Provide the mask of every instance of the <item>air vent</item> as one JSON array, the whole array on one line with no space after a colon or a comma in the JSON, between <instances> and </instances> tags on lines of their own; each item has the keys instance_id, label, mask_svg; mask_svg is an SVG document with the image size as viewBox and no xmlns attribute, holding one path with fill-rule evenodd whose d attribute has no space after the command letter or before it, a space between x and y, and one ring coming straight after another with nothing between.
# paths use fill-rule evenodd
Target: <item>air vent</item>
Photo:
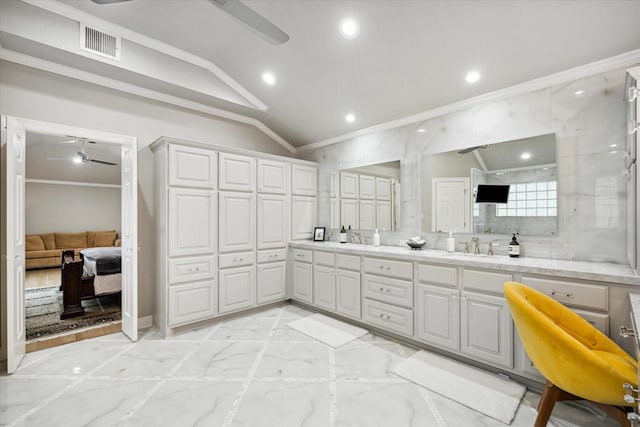
<instances>
[{"instance_id":1,"label":"air vent","mask_svg":"<svg viewBox=\"0 0 640 427\"><path fill-rule=\"evenodd\" d=\"M103 57L115 60L120 61L120 54L121 38L81 23L80 30L80 47L81 49Z\"/></svg>"}]
</instances>

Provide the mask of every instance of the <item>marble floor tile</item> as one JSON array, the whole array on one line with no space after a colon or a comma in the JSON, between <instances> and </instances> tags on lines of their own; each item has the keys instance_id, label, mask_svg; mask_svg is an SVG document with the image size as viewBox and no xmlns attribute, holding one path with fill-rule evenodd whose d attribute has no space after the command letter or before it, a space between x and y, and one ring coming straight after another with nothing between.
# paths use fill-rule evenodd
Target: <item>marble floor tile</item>
<instances>
[{"instance_id":1,"label":"marble floor tile","mask_svg":"<svg viewBox=\"0 0 640 427\"><path fill-rule=\"evenodd\" d=\"M222 322L216 330L207 338L210 340L264 340L268 337L276 319L257 319L249 317L239 317Z\"/></svg>"},{"instance_id":2,"label":"marble floor tile","mask_svg":"<svg viewBox=\"0 0 640 427\"><path fill-rule=\"evenodd\" d=\"M72 379L43 379L21 378L2 376L0 379L0 425L8 425L20 417L44 402L45 400L74 382Z\"/></svg>"},{"instance_id":3,"label":"marble floor tile","mask_svg":"<svg viewBox=\"0 0 640 427\"><path fill-rule=\"evenodd\" d=\"M316 382L312 383L271 381L269 382L254 382L250 384L230 425L238 427L242 426L251 427L270 427L274 426L283 427L296 427L300 426L311 427L324 427L331 426L330 411L329 382Z\"/></svg>"},{"instance_id":4,"label":"marble floor tile","mask_svg":"<svg viewBox=\"0 0 640 427\"><path fill-rule=\"evenodd\" d=\"M204 342L199 345L197 349L189 358L185 360L177 370L173 373L173 377L192 377L201 378L205 377L214 378L218 377L231 378L246 378L249 374L251 368L264 344L259 342L230 342L220 341L218 342Z\"/></svg>"},{"instance_id":5,"label":"marble floor tile","mask_svg":"<svg viewBox=\"0 0 640 427\"><path fill-rule=\"evenodd\" d=\"M202 426L222 426L235 400L242 388L242 382L181 381L168 381L161 386L139 409L123 422L123 426L152 426L156 427L165 426L179 427Z\"/></svg>"},{"instance_id":6,"label":"marble floor tile","mask_svg":"<svg viewBox=\"0 0 640 427\"><path fill-rule=\"evenodd\" d=\"M307 379L324 378L329 378L329 367L330 347L324 344L315 342L303 343L271 342L268 346L254 375L258 378L303 378Z\"/></svg>"}]
</instances>

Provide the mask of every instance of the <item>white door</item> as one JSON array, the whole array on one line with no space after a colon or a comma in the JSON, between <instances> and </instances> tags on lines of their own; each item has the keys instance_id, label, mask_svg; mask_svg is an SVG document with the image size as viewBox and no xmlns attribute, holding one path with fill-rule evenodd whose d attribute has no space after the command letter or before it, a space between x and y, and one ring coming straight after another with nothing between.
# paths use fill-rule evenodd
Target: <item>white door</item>
<instances>
[{"instance_id":1,"label":"white door","mask_svg":"<svg viewBox=\"0 0 640 427\"><path fill-rule=\"evenodd\" d=\"M276 262L274 263L259 264L257 268L257 304L264 304L285 299L286 291L286 262Z\"/></svg>"},{"instance_id":2,"label":"white door","mask_svg":"<svg viewBox=\"0 0 640 427\"><path fill-rule=\"evenodd\" d=\"M331 218L330 227L333 228L340 228L341 224L340 223L340 200L335 198L331 198L330 201Z\"/></svg>"},{"instance_id":3,"label":"white door","mask_svg":"<svg viewBox=\"0 0 640 427\"><path fill-rule=\"evenodd\" d=\"M219 252L231 252L255 249L256 209L255 195L249 193L219 192Z\"/></svg>"},{"instance_id":4,"label":"white door","mask_svg":"<svg viewBox=\"0 0 640 427\"><path fill-rule=\"evenodd\" d=\"M317 216L317 197L296 196L291 197L291 240L297 240L312 239L314 228L316 226Z\"/></svg>"},{"instance_id":5,"label":"white door","mask_svg":"<svg viewBox=\"0 0 640 427\"><path fill-rule=\"evenodd\" d=\"M371 230L376 228L376 202L373 200L360 200L360 204L359 209L360 218L359 229L364 230Z\"/></svg>"},{"instance_id":6,"label":"white door","mask_svg":"<svg viewBox=\"0 0 640 427\"><path fill-rule=\"evenodd\" d=\"M314 280L313 284L314 298L314 304L318 307L326 309L334 312L336 308L336 284L335 269L328 267L315 265L314 270Z\"/></svg>"},{"instance_id":7,"label":"white door","mask_svg":"<svg viewBox=\"0 0 640 427\"><path fill-rule=\"evenodd\" d=\"M445 232L451 229L455 232L470 232L470 219L469 178L463 177L458 178L432 178L432 231L437 232Z\"/></svg>"},{"instance_id":8,"label":"white door","mask_svg":"<svg viewBox=\"0 0 640 427\"><path fill-rule=\"evenodd\" d=\"M121 270L122 290L122 331L132 340L137 340L138 326L138 316L137 312L138 302L138 290L137 286L138 268L137 216L137 145L135 141L129 144L123 144L121 150L122 165L121 170L121 194L122 254Z\"/></svg>"},{"instance_id":9,"label":"white door","mask_svg":"<svg viewBox=\"0 0 640 427\"><path fill-rule=\"evenodd\" d=\"M282 162L260 159L257 160L258 174L258 192L262 193L281 194L286 194L288 173L288 165Z\"/></svg>"},{"instance_id":10,"label":"white door","mask_svg":"<svg viewBox=\"0 0 640 427\"><path fill-rule=\"evenodd\" d=\"M344 198L357 199L359 194L358 183L358 175L353 173L341 172L340 175L340 197Z\"/></svg>"},{"instance_id":11,"label":"white door","mask_svg":"<svg viewBox=\"0 0 640 427\"><path fill-rule=\"evenodd\" d=\"M376 200L391 200L391 180L388 178L384 178L376 177Z\"/></svg>"},{"instance_id":12,"label":"white door","mask_svg":"<svg viewBox=\"0 0 640 427\"><path fill-rule=\"evenodd\" d=\"M6 210L7 221L6 240L7 301L5 305L7 317L7 372L12 373L16 370L25 354L26 347L24 287L25 253L24 239L25 233L25 213L24 206L25 184L25 164L26 128L14 118L6 116L4 126L7 135L6 188L7 205Z\"/></svg>"},{"instance_id":13,"label":"white door","mask_svg":"<svg viewBox=\"0 0 640 427\"><path fill-rule=\"evenodd\" d=\"M286 230L287 218L287 200L286 196L272 195L264 195L260 194L257 198L258 202L257 229L257 248L261 249L282 248L287 246L287 234Z\"/></svg>"},{"instance_id":14,"label":"white door","mask_svg":"<svg viewBox=\"0 0 640 427\"><path fill-rule=\"evenodd\" d=\"M376 195L376 184L375 177L366 175L359 175L359 198L362 199L371 199L369 200L375 199Z\"/></svg>"},{"instance_id":15,"label":"white door","mask_svg":"<svg viewBox=\"0 0 640 427\"><path fill-rule=\"evenodd\" d=\"M376 201L376 227L381 231L387 231L392 230L392 216L391 201Z\"/></svg>"},{"instance_id":16,"label":"white door","mask_svg":"<svg viewBox=\"0 0 640 427\"><path fill-rule=\"evenodd\" d=\"M344 225L347 229L350 225L352 229L359 229L359 205L357 199L342 199L340 202L340 213L341 217L340 219L341 225Z\"/></svg>"},{"instance_id":17,"label":"white door","mask_svg":"<svg viewBox=\"0 0 640 427\"><path fill-rule=\"evenodd\" d=\"M255 192L256 174L256 168L255 164L256 160L253 158L227 153L219 153L219 179L218 188L222 190Z\"/></svg>"},{"instance_id":18,"label":"white door","mask_svg":"<svg viewBox=\"0 0 640 427\"><path fill-rule=\"evenodd\" d=\"M213 253L215 249L215 224L211 219L215 218L216 206L215 193L209 190L176 188L169 188L168 192L169 204L168 245L168 253L170 257Z\"/></svg>"},{"instance_id":19,"label":"white door","mask_svg":"<svg viewBox=\"0 0 640 427\"><path fill-rule=\"evenodd\" d=\"M455 351L459 351L459 305L458 290L420 284L417 288L417 326L416 337L421 340L439 347Z\"/></svg>"},{"instance_id":20,"label":"white door","mask_svg":"<svg viewBox=\"0 0 640 427\"><path fill-rule=\"evenodd\" d=\"M255 294L255 266L242 267L219 270L219 313L224 313L254 306Z\"/></svg>"},{"instance_id":21,"label":"white door","mask_svg":"<svg viewBox=\"0 0 640 427\"><path fill-rule=\"evenodd\" d=\"M361 286L360 273L356 272L341 270L337 270L336 291L336 309L338 313L352 317L357 319L361 319Z\"/></svg>"},{"instance_id":22,"label":"white door","mask_svg":"<svg viewBox=\"0 0 640 427\"><path fill-rule=\"evenodd\" d=\"M318 172L316 167L297 164L292 164L291 169L292 167L291 191L292 195L311 196L317 196L317 174Z\"/></svg>"}]
</instances>

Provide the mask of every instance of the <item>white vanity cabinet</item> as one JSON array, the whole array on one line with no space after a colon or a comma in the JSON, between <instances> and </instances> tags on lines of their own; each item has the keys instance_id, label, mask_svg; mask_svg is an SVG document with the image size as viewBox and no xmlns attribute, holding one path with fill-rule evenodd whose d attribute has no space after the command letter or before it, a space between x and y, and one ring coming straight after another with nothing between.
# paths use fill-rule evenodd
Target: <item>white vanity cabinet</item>
<instances>
[{"instance_id":1,"label":"white vanity cabinet","mask_svg":"<svg viewBox=\"0 0 640 427\"><path fill-rule=\"evenodd\" d=\"M313 253L311 250L294 248L290 250L290 258L292 262L292 290L291 294L293 299L306 303L311 304L313 303L313 267L312 263L313 259Z\"/></svg>"},{"instance_id":2,"label":"white vanity cabinet","mask_svg":"<svg viewBox=\"0 0 640 427\"><path fill-rule=\"evenodd\" d=\"M270 262L262 264L258 264L257 269L257 295L256 299L257 305L261 305L286 299L286 261L279 261L277 262Z\"/></svg>"},{"instance_id":3,"label":"white vanity cabinet","mask_svg":"<svg viewBox=\"0 0 640 427\"><path fill-rule=\"evenodd\" d=\"M325 266L316 264L314 267L313 280L314 306L335 312L336 308L336 272L334 267Z\"/></svg>"},{"instance_id":4,"label":"white vanity cabinet","mask_svg":"<svg viewBox=\"0 0 640 427\"><path fill-rule=\"evenodd\" d=\"M328 252L316 251L314 255L314 280L313 285L315 306L327 310L356 319L361 319L361 304L360 261L358 256L342 254L335 254Z\"/></svg>"}]
</instances>

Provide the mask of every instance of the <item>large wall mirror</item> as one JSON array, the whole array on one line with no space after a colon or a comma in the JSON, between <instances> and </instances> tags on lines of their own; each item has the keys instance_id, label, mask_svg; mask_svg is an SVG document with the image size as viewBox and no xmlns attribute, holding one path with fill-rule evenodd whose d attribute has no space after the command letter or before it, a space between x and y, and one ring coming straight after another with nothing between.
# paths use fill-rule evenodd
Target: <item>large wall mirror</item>
<instances>
[{"instance_id":1,"label":"large wall mirror","mask_svg":"<svg viewBox=\"0 0 640 427\"><path fill-rule=\"evenodd\" d=\"M484 234L510 234L516 232L529 235L552 236L557 234L557 174L555 133L488 145L476 146L457 151L423 156L421 160L422 228L424 232L450 232ZM475 203L478 185L482 186L481 191L508 187L508 195L499 204L489 198L490 202Z\"/></svg>"},{"instance_id":2,"label":"large wall mirror","mask_svg":"<svg viewBox=\"0 0 640 427\"><path fill-rule=\"evenodd\" d=\"M401 186L400 182L401 170L400 160L383 163L368 165L346 170L336 171L331 174L330 202L331 206L331 228L350 227L356 230L365 230L396 231L400 230L401 208Z\"/></svg>"}]
</instances>

